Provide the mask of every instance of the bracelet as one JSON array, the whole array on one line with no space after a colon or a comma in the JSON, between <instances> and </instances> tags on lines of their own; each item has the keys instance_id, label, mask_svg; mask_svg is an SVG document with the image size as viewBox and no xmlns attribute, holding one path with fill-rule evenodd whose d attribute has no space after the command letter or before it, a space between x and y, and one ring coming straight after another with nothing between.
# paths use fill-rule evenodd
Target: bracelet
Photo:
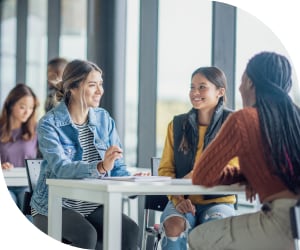
<instances>
[{"instance_id":1,"label":"bracelet","mask_svg":"<svg viewBox=\"0 0 300 250\"><path fill-rule=\"evenodd\" d=\"M104 171L106 175L107 171L104 167L104 161L102 161L100 167L100 168L104 170Z\"/></svg>"}]
</instances>

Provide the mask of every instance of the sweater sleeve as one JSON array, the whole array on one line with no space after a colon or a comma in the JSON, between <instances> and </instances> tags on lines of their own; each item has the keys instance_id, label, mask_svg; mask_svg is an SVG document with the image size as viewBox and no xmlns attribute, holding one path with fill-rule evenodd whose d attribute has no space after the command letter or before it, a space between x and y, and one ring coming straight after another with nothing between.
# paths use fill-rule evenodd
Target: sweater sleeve
<instances>
[{"instance_id":1,"label":"sweater sleeve","mask_svg":"<svg viewBox=\"0 0 300 250\"><path fill-rule=\"evenodd\" d=\"M242 147L239 124L236 114L232 114L225 122L219 132L215 138L208 146L204 151L199 159L195 162L194 167L192 179L193 184L208 186L222 185L235 183L240 182L245 180L244 176L241 174L240 169L238 164L228 164L229 161L240 154Z\"/></svg>"}]
</instances>

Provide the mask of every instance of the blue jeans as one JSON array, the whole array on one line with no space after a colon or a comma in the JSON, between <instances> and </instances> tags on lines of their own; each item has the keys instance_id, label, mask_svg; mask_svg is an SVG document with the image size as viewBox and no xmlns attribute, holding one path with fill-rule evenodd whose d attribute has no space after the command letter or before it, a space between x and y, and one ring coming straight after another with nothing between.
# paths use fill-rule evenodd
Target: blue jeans
<instances>
[{"instance_id":1,"label":"blue jeans","mask_svg":"<svg viewBox=\"0 0 300 250\"><path fill-rule=\"evenodd\" d=\"M19 208L21 211L23 207L23 205L25 192L30 190L29 189L27 186L9 186L8 189L12 198L16 204Z\"/></svg>"},{"instance_id":2,"label":"blue jeans","mask_svg":"<svg viewBox=\"0 0 300 250\"><path fill-rule=\"evenodd\" d=\"M233 204L220 203L216 203L204 205L196 205L196 212L195 216L190 213L182 214L177 211L171 201L169 201L161 216L160 222L161 220L160 231L162 236L161 245L162 250L187 250L187 236L190 231L198 225L209 221L216 220L232 216L234 216L235 212ZM178 216L184 218L186 221L186 228L184 232L180 236L176 237L166 237L165 230L163 224L167 219L174 216Z\"/></svg>"},{"instance_id":3,"label":"blue jeans","mask_svg":"<svg viewBox=\"0 0 300 250\"><path fill-rule=\"evenodd\" d=\"M8 187L9 192L12 198L20 210L22 211L24 203L24 196L26 191L29 191L29 187L25 186L11 186L13 187ZM32 216L30 215L26 215L26 218L30 221L32 222Z\"/></svg>"}]
</instances>

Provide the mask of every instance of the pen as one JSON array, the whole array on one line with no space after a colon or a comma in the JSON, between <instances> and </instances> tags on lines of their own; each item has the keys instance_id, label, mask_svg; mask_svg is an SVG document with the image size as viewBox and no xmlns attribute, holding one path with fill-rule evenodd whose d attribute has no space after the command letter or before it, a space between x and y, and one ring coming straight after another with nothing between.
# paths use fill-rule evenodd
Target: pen
<instances>
[{"instance_id":1,"label":"pen","mask_svg":"<svg viewBox=\"0 0 300 250\"><path fill-rule=\"evenodd\" d=\"M99 150L107 151L107 148L99 148ZM115 152L120 153L124 153L121 151L116 151L118 150L114 151Z\"/></svg>"}]
</instances>

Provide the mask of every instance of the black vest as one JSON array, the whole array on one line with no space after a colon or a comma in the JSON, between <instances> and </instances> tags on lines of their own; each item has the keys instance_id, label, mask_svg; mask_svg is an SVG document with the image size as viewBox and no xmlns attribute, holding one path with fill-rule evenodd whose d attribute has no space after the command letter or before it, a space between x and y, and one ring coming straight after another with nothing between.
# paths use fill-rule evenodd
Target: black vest
<instances>
[{"instance_id":1,"label":"black vest","mask_svg":"<svg viewBox=\"0 0 300 250\"><path fill-rule=\"evenodd\" d=\"M188 113L182 114L174 117L173 122L174 148L174 158L176 178L182 178L191 171L194 165L199 137L198 130L198 113L196 109L191 109ZM228 109L223 108L223 105L218 105L214 113L210 124L206 132L204 140L204 150L209 143L213 140L217 133L228 116L232 111ZM183 136L185 136L188 143L189 150L185 152L179 148L182 141ZM211 199L226 196L228 195L205 195L203 199Z\"/></svg>"}]
</instances>

